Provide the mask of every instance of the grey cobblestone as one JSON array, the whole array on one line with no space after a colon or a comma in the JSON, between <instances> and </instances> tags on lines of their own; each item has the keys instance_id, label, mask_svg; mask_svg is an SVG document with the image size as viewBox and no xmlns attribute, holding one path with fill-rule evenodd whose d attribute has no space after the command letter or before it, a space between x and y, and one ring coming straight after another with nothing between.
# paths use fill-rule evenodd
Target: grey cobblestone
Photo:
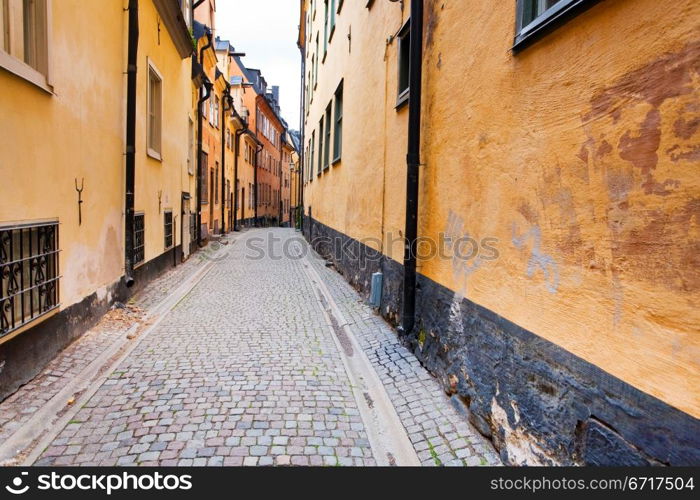
<instances>
[{"instance_id":1,"label":"grey cobblestone","mask_svg":"<svg viewBox=\"0 0 700 500\"><path fill-rule=\"evenodd\" d=\"M218 261L212 271L142 340L35 462L42 465L283 466L363 466L376 464L345 369L301 261L267 256L261 260L244 259L245 244L253 238L274 234L282 239L274 249L280 257L282 244L294 234L291 230L252 230L238 235L238 241L227 248L228 256ZM313 253L309 258L326 283L385 387L424 465L480 465L500 463L492 447L453 407L439 385L398 340L392 329L360 300L356 292ZM125 329L110 331L99 326L63 352L27 391L23 390L0 406L0 438L6 436L54 394L62 384L100 353L104 343L117 338ZM203 263L198 256L156 281L137 298L135 305L148 309L161 301L179 283Z\"/></svg>"},{"instance_id":2,"label":"grey cobblestone","mask_svg":"<svg viewBox=\"0 0 700 500\"><path fill-rule=\"evenodd\" d=\"M489 441L478 433L452 405L449 397L445 395L440 384L400 342L395 332L357 293L340 274L325 266L325 261L314 252L310 252L308 259L319 273L352 329L389 395L423 465L501 465L500 458Z\"/></svg>"},{"instance_id":3,"label":"grey cobblestone","mask_svg":"<svg viewBox=\"0 0 700 500\"><path fill-rule=\"evenodd\" d=\"M194 274L206 261L199 253L181 265L168 271L152 282L130 300L128 307L111 311L100 320L97 325L88 331L55 357L38 376L0 403L0 443L6 439L23 424L30 419L35 412L63 389L68 382L72 380L121 336L125 334L134 323L142 321L145 313L166 298L175 286Z\"/></svg>"},{"instance_id":4,"label":"grey cobblestone","mask_svg":"<svg viewBox=\"0 0 700 500\"><path fill-rule=\"evenodd\" d=\"M243 259L246 239L265 234L265 230L239 234L240 241L229 247L230 255L216 263L212 271L151 331L111 375L80 412L76 422L64 428L40 459L43 464L83 465L87 450L112 442L110 455L100 462L118 461L122 464L159 465L282 465L339 464L337 457L348 456L350 447L362 450L362 464L374 464L369 445L344 366L299 260L275 260L268 255L262 260ZM345 443L331 433L339 428L348 429ZM71 454L55 452L64 439L71 449ZM290 235L290 231L274 230L277 235ZM340 464L350 465L349 459Z\"/></svg>"}]
</instances>

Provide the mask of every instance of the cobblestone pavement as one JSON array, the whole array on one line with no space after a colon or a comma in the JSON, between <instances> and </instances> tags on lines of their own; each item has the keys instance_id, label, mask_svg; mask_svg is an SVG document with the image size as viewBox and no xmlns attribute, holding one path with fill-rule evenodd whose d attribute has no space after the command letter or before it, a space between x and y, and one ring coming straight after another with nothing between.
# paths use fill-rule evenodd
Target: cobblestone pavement
<instances>
[{"instance_id":1,"label":"cobblestone pavement","mask_svg":"<svg viewBox=\"0 0 700 500\"><path fill-rule=\"evenodd\" d=\"M126 308L112 310L100 320L97 324L55 357L40 374L0 404L0 443L27 421L41 406L45 404L120 337L135 323L143 320L145 314L166 297L172 288L197 271L205 261L203 255L197 254L185 263L163 274L134 296Z\"/></svg>"},{"instance_id":2,"label":"cobblestone pavement","mask_svg":"<svg viewBox=\"0 0 700 500\"><path fill-rule=\"evenodd\" d=\"M399 342L396 333L357 293L340 274L326 267L325 262L316 253L311 253L308 259L322 277L338 306L350 325L357 339L383 384L405 428L422 464L426 466L440 465L457 466L501 465L501 461L492 444L469 424L461 404L445 395L439 382L423 367L415 356Z\"/></svg>"},{"instance_id":3,"label":"cobblestone pavement","mask_svg":"<svg viewBox=\"0 0 700 500\"><path fill-rule=\"evenodd\" d=\"M423 465L475 465L499 463L497 455L450 403L440 386L400 344L391 328L365 305L347 283L313 254L307 261L273 257L269 251L260 259L243 258L252 239L273 234L281 239L272 248L276 257L282 257L282 247L296 234L291 230L271 229L246 231L190 293L149 332L43 452L36 465L376 465L361 414L336 344L303 266L310 262L322 277L384 385L407 432Z\"/></svg>"}]
</instances>

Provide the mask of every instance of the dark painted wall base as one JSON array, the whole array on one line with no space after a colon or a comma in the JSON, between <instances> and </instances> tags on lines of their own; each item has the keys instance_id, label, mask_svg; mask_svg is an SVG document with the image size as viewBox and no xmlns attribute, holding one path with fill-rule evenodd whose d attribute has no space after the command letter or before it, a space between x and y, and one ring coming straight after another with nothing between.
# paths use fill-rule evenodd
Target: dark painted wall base
<instances>
[{"instance_id":1,"label":"dark painted wall base","mask_svg":"<svg viewBox=\"0 0 700 500\"><path fill-rule=\"evenodd\" d=\"M639 390L541 337L474 303L424 276L418 275L417 328L401 338L425 366L440 379L446 392L457 395L464 403L471 422L481 433L491 438L506 464L656 465L700 465L700 421ZM378 257L375 251L359 242L307 216L304 222L305 236L320 255L333 262L337 270L366 297L369 293L372 273L381 270L384 274L383 296L380 311L383 316L396 325L400 317L403 273L402 265L388 258Z\"/></svg>"},{"instance_id":2,"label":"dark painted wall base","mask_svg":"<svg viewBox=\"0 0 700 500\"><path fill-rule=\"evenodd\" d=\"M121 279L107 287L106 293L99 294L95 292L81 301L66 308L18 335L12 339L0 345L0 402L36 376L55 356L97 323L116 301L124 302L132 295L143 288L149 281L175 265L176 255L179 262L181 251L179 246L164 253L134 270L135 285L128 290Z\"/></svg>"}]
</instances>

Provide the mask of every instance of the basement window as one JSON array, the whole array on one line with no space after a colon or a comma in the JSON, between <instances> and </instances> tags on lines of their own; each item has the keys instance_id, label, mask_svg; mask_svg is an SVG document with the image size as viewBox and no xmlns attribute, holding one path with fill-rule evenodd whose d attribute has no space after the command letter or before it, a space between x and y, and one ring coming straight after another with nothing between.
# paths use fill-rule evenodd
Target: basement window
<instances>
[{"instance_id":1,"label":"basement window","mask_svg":"<svg viewBox=\"0 0 700 500\"><path fill-rule=\"evenodd\" d=\"M398 82L397 109L407 103L409 98L410 92L410 19L402 28L398 35Z\"/></svg>"},{"instance_id":2,"label":"basement window","mask_svg":"<svg viewBox=\"0 0 700 500\"><path fill-rule=\"evenodd\" d=\"M143 263L145 260L145 216L142 212L134 215L134 239L133 260L133 264L136 265Z\"/></svg>"},{"instance_id":3,"label":"basement window","mask_svg":"<svg viewBox=\"0 0 700 500\"><path fill-rule=\"evenodd\" d=\"M173 216L172 211L164 211L164 247L166 250L171 248L173 245Z\"/></svg>"},{"instance_id":4,"label":"basement window","mask_svg":"<svg viewBox=\"0 0 700 500\"><path fill-rule=\"evenodd\" d=\"M527 46L594 4L600 0L517 0L516 7L516 33L513 50L517 51Z\"/></svg>"},{"instance_id":5,"label":"basement window","mask_svg":"<svg viewBox=\"0 0 700 500\"><path fill-rule=\"evenodd\" d=\"M58 283L60 278L58 272L58 222L42 223L0 227L0 339L25 325L57 308L59 297Z\"/></svg>"}]
</instances>

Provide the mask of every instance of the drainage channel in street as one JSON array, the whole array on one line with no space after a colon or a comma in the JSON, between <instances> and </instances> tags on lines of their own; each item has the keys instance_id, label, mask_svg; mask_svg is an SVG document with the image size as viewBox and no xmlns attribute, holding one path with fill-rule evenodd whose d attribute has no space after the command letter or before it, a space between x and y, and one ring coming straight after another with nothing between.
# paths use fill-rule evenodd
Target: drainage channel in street
<instances>
[{"instance_id":1,"label":"drainage channel in street","mask_svg":"<svg viewBox=\"0 0 700 500\"><path fill-rule=\"evenodd\" d=\"M359 345L349 325L323 280L306 256L301 261L302 267L313 286L314 292L327 321L333 339L341 356L348 377L361 415L364 422L372 450L378 465L383 466L421 466L420 461L401 421L384 387L366 355Z\"/></svg>"}]
</instances>

